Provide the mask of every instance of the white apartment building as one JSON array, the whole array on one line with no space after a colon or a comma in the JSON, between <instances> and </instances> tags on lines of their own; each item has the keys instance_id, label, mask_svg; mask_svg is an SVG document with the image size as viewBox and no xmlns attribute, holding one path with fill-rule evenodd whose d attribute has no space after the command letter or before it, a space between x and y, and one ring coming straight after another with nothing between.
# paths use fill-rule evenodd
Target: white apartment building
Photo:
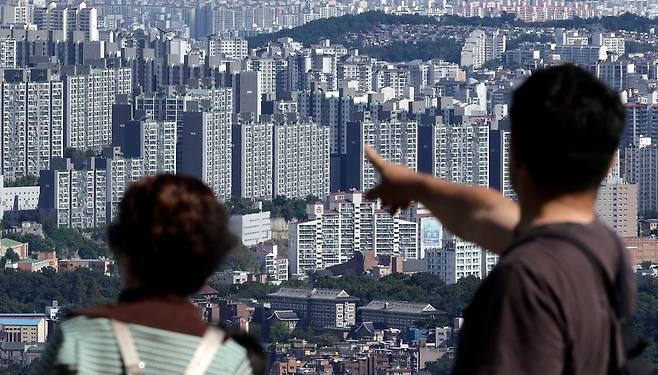
<instances>
[{"instance_id":1,"label":"white apartment building","mask_svg":"<svg viewBox=\"0 0 658 375\"><path fill-rule=\"evenodd\" d=\"M368 56L360 56L350 56L338 63L337 70L338 88L350 86L351 82L356 82L356 90L360 92L367 92L373 90L373 62Z\"/></svg>"},{"instance_id":2,"label":"white apartment building","mask_svg":"<svg viewBox=\"0 0 658 375\"><path fill-rule=\"evenodd\" d=\"M229 223L229 227L233 234L239 237L244 246L255 246L260 243L268 240L272 238L272 228L269 211L265 211L261 212L241 215L231 215Z\"/></svg>"},{"instance_id":3,"label":"white apartment building","mask_svg":"<svg viewBox=\"0 0 658 375\"><path fill-rule=\"evenodd\" d=\"M607 46L567 45L562 46L558 45L550 52L554 54L553 59L564 62L570 62L579 65L590 65L607 59Z\"/></svg>"},{"instance_id":4,"label":"white apartment building","mask_svg":"<svg viewBox=\"0 0 658 375\"><path fill-rule=\"evenodd\" d=\"M474 276L480 278L486 277L498 260L498 256L488 252L477 245L469 242L464 241L453 235L445 233L441 249L429 249L425 251L425 259L427 272L437 275L445 282L449 284L453 284L463 277Z\"/></svg>"},{"instance_id":5,"label":"white apartment building","mask_svg":"<svg viewBox=\"0 0 658 375\"><path fill-rule=\"evenodd\" d=\"M257 245L256 256L259 262L264 269L269 279L275 281L283 281L288 280L288 259L285 257L278 254L278 246L275 241L268 240L263 242L262 242Z\"/></svg>"},{"instance_id":6,"label":"white apartment building","mask_svg":"<svg viewBox=\"0 0 658 375\"><path fill-rule=\"evenodd\" d=\"M613 53L618 56L621 56L625 54L625 39L623 36L613 33L609 33L597 32L592 35L592 44L595 46L605 46L608 52Z\"/></svg>"},{"instance_id":7,"label":"white apartment building","mask_svg":"<svg viewBox=\"0 0 658 375\"><path fill-rule=\"evenodd\" d=\"M5 71L2 86L2 116L0 124L0 131L2 136L1 165L2 169L1 173L6 180L12 180L19 177L29 175L38 176L40 171L49 168L51 158L63 156L64 140L63 101L63 83L55 76L51 76L47 71L39 70L15 70Z\"/></svg>"},{"instance_id":8,"label":"white apartment building","mask_svg":"<svg viewBox=\"0 0 658 375\"><path fill-rule=\"evenodd\" d=\"M63 31L64 37L69 39L73 39L73 33L77 31L83 33L85 40L92 41L99 41L98 18L98 9L88 7L84 2L80 3L77 7L64 5L59 5L55 2L51 2L44 7L35 7L33 12L34 22L39 30L48 30Z\"/></svg>"},{"instance_id":9,"label":"white apartment building","mask_svg":"<svg viewBox=\"0 0 658 375\"><path fill-rule=\"evenodd\" d=\"M391 64L387 64L377 68L373 74L373 81L374 79L373 89L378 92L385 88L391 88L393 91L393 97L397 98L404 97L406 91L411 85L411 75L409 69L402 67L397 67Z\"/></svg>"},{"instance_id":10,"label":"white apartment building","mask_svg":"<svg viewBox=\"0 0 658 375\"><path fill-rule=\"evenodd\" d=\"M130 184L144 176L144 170L143 159L124 158L117 149L105 149L102 157L77 159L73 160L61 158L53 159L53 164L50 169L42 172L40 178L40 193L39 210L41 215L48 217L59 227L93 228L104 225L112 221L118 213L118 206Z\"/></svg>"},{"instance_id":11,"label":"white apartment building","mask_svg":"<svg viewBox=\"0 0 658 375\"><path fill-rule=\"evenodd\" d=\"M146 171L144 159L134 158L124 158L117 149L113 151L105 153L105 164L108 171L106 179L105 195L107 202L107 210L106 214L108 223L117 217L119 205L129 185L145 175Z\"/></svg>"},{"instance_id":12,"label":"white apartment building","mask_svg":"<svg viewBox=\"0 0 658 375\"><path fill-rule=\"evenodd\" d=\"M129 95L132 89L131 68L106 68L100 69L92 68L84 71L75 71L65 76L65 121L66 147L70 147L83 150L93 149L98 150L112 143L112 106L115 102L116 95L122 94Z\"/></svg>"},{"instance_id":13,"label":"white apartment building","mask_svg":"<svg viewBox=\"0 0 658 375\"><path fill-rule=\"evenodd\" d=\"M362 122L358 125L360 128L360 140L356 140L362 145L369 145L382 155L382 157L395 163L402 164L413 170L417 170L418 149L418 124L414 121L402 121L393 119L385 122L375 122L368 120ZM375 186L379 178L378 174L370 162L366 160L364 155L360 152L360 184L359 189L365 191Z\"/></svg>"},{"instance_id":14,"label":"white apartment building","mask_svg":"<svg viewBox=\"0 0 658 375\"><path fill-rule=\"evenodd\" d=\"M234 125L233 134L234 139L233 146L233 195L245 198L260 199L271 199L273 195L273 133L274 125L270 122L260 122L256 123L241 123Z\"/></svg>"},{"instance_id":15,"label":"white apartment building","mask_svg":"<svg viewBox=\"0 0 658 375\"><path fill-rule=\"evenodd\" d=\"M329 196L326 207L320 202L307 204L308 221L291 224L289 228L289 255L290 271L292 275L301 275L308 272L347 262L353 257L355 251L373 250L378 255L389 255L400 256L406 259L419 259L417 238L418 234L417 223L401 219L398 215L392 217L387 211L381 209L378 202L365 200L361 192L352 191L345 193L333 193Z\"/></svg>"},{"instance_id":16,"label":"white apartment building","mask_svg":"<svg viewBox=\"0 0 658 375\"><path fill-rule=\"evenodd\" d=\"M39 195L40 190L39 186L31 186L9 187L4 186L4 178L0 174L0 220L4 217L5 212L14 211L30 211L38 209Z\"/></svg>"},{"instance_id":17,"label":"white apartment building","mask_svg":"<svg viewBox=\"0 0 658 375\"><path fill-rule=\"evenodd\" d=\"M207 42L207 50L208 56L217 56L222 55L227 58L231 59L240 60L245 59L248 55L248 44L247 40L238 38L227 39L225 38L209 38Z\"/></svg>"},{"instance_id":18,"label":"white apartment building","mask_svg":"<svg viewBox=\"0 0 658 375\"><path fill-rule=\"evenodd\" d=\"M16 54L16 50L17 44L16 39L9 37L11 38L5 38L0 40L0 68L7 69L12 69L16 68L17 58Z\"/></svg>"},{"instance_id":19,"label":"white apartment building","mask_svg":"<svg viewBox=\"0 0 658 375\"><path fill-rule=\"evenodd\" d=\"M304 198L310 195L318 197L324 197L329 193L330 179L330 128L313 122L301 120L297 122L287 122L274 125L273 136L273 196L283 195L289 198Z\"/></svg>"},{"instance_id":20,"label":"white apartment building","mask_svg":"<svg viewBox=\"0 0 658 375\"><path fill-rule=\"evenodd\" d=\"M158 173L176 173L176 154L177 132L177 123L174 121L162 121L146 120L142 122L141 143L141 153L143 161L144 175L154 175Z\"/></svg>"},{"instance_id":21,"label":"white apartment building","mask_svg":"<svg viewBox=\"0 0 658 375\"><path fill-rule=\"evenodd\" d=\"M452 79L457 79L460 71L459 65L454 63L448 62L441 60L431 60L428 79L429 79L429 84L432 85L436 83L441 79L445 78Z\"/></svg>"},{"instance_id":22,"label":"white apartment building","mask_svg":"<svg viewBox=\"0 0 658 375\"><path fill-rule=\"evenodd\" d=\"M41 214L51 218L58 227L93 228L107 223L107 182L108 174L107 161L103 159L89 158L74 161L60 158L54 159L52 169L41 172L40 181L40 188L41 201L39 207Z\"/></svg>"},{"instance_id":23,"label":"white apartment building","mask_svg":"<svg viewBox=\"0 0 658 375\"><path fill-rule=\"evenodd\" d=\"M474 30L468 36L462 48L460 56L460 65L466 67L479 68L487 61L501 58L506 49L506 36L499 31L491 32L486 32L482 30Z\"/></svg>"},{"instance_id":24,"label":"white apartment building","mask_svg":"<svg viewBox=\"0 0 658 375\"><path fill-rule=\"evenodd\" d=\"M437 177L456 183L461 183L489 187L489 126L482 124L446 125L436 124L434 134L434 157L433 174Z\"/></svg>"}]
</instances>

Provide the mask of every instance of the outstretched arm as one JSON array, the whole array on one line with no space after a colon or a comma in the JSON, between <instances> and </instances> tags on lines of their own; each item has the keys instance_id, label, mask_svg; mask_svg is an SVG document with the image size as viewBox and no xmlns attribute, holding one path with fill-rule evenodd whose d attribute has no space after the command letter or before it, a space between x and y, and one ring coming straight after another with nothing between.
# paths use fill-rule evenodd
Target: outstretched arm
<instances>
[{"instance_id":1,"label":"outstretched arm","mask_svg":"<svg viewBox=\"0 0 658 375\"><path fill-rule=\"evenodd\" d=\"M406 167L386 161L370 147L366 147L366 155L381 176L381 182L366 194L369 199L380 199L383 206L393 213L401 208L405 208L413 201L420 202L436 216L446 229L463 239L477 244L500 255L512 241L514 230L520 219L520 208L515 202L488 188L452 183L424 174L414 172Z\"/></svg>"}]
</instances>

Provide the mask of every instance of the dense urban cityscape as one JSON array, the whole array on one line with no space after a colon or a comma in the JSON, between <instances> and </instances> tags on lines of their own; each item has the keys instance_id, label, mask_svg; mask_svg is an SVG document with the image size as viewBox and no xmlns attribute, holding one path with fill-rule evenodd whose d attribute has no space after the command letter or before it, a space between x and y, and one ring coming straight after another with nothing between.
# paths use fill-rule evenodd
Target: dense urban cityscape
<instances>
[{"instance_id":1,"label":"dense urban cityscape","mask_svg":"<svg viewBox=\"0 0 658 375\"><path fill-rule=\"evenodd\" d=\"M0 374L28 373L39 360L51 335L68 310L115 299L121 288L116 265L106 247L105 228L117 215L118 205L129 185L144 176L170 172L202 178L229 210L231 230L242 240L222 268L192 299L204 321L239 328L260 339L266 350L270 374L449 374L464 310L478 285L497 263L499 257L446 231L427 209L417 203L394 215L364 194L378 182L378 174L363 153L368 144L387 159L445 180L493 188L515 200L508 170L510 159L510 110L512 91L537 68L572 62L590 71L619 94L627 112L626 129L615 162L603 184L596 204L599 218L617 232L630 252L639 286L636 328L651 342L645 357L658 366L658 17L658 3L651 1L505 0L501 1L409 0L279 0L167 1L109 0L56 2L8 0L0 8L0 219Z\"/></svg>"}]
</instances>

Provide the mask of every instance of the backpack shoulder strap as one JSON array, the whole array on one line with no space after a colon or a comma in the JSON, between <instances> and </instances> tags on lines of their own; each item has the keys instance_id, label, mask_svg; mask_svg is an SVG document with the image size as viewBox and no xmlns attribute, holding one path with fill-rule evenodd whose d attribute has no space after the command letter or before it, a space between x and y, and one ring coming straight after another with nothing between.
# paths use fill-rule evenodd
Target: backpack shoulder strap
<instances>
[{"instance_id":1,"label":"backpack shoulder strap","mask_svg":"<svg viewBox=\"0 0 658 375\"><path fill-rule=\"evenodd\" d=\"M131 334L127 324L116 320L111 320L112 329L119 349L126 374L133 375L142 375L145 364L140 360Z\"/></svg>"},{"instance_id":2,"label":"backpack shoulder strap","mask_svg":"<svg viewBox=\"0 0 658 375\"><path fill-rule=\"evenodd\" d=\"M220 329L210 325L207 329L191 359L184 373L186 375L203 375L214 359L216 353L222 344L226 334Z\"/></svg>"}]
</instances>

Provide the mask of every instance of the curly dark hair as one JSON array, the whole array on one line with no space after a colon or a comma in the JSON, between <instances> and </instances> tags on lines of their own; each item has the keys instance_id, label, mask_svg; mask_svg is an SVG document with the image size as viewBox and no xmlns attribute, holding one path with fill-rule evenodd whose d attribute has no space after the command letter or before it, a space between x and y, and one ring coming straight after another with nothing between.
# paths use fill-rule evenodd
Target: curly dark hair
<instances>
[{"instance_id":1,"label":"curly dark hair","mask_svg":"<svg viewBox=\"0 0 658 375\"><path fill-rule=\"evenodd\" d=\"M144 289L165 293L172 293L186 296L199 290L229 252L237 243L236 237L228 230L228 220L225 209L210 189L203 182L191 177L162 174L141 179L130 186L120 204L118 217L108 230L108 236L110 247L120 260L124 258L130 271L139 281Z\"/></svg>"}]
</instances>

